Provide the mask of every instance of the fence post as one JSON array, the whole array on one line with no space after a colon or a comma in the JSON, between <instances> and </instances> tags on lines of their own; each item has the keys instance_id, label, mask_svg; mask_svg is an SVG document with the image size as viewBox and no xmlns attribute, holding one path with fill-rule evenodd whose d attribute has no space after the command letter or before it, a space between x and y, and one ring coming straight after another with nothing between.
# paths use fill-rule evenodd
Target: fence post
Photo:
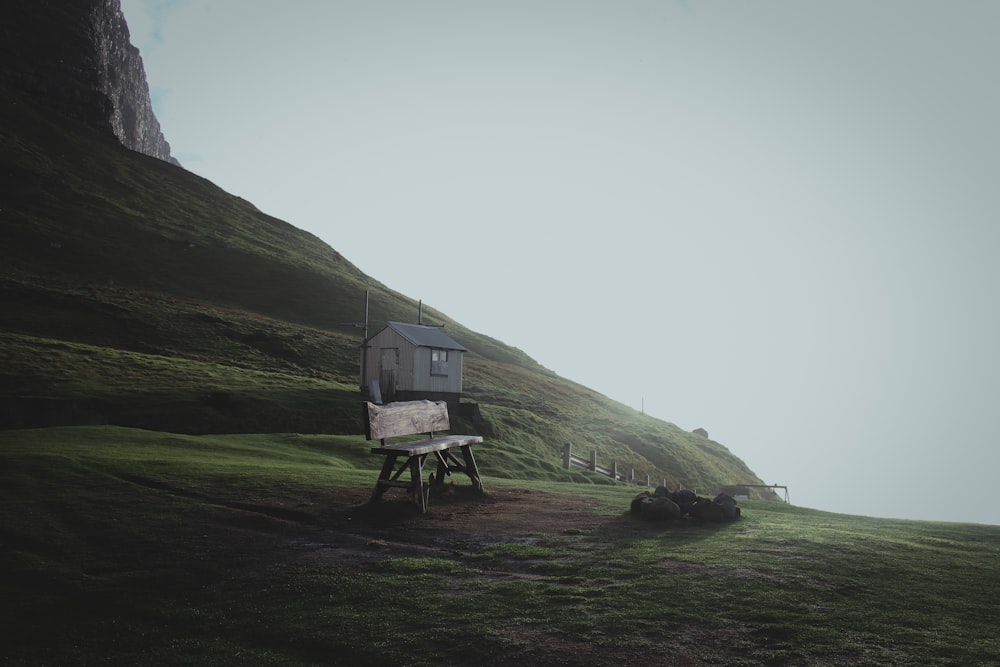
<instances>
[{"instance_id":1,"label":"fence post","mask_svg":"<svg viewBox=\"0 0 1000 667\"><path fill-rule=\"evenodd\" d=\"M618 478L618 466L617 462L613 462L612 467L612 479L616 480L617 482Z\"/></svg>"},{"instance_id":2,"label":"fence post","mask_svg":"<svg viewBox=\"0 0 1000 667\"><path fill-rule=\"evenodd\" d=\"M591 452L589 466L590 471L597 472L597 450L592 450Z\"/></svg>"},{"instance_id":3,"label":"fence post","mask_svg":"<svg viewBox=\"0 0 1000 667\"><path fill-rule=\"evenodd\" d=\"M635 478L634 468L630 468L629 481L630 482L634 482Z\"/></svg>"},{"instance_id":4,"label":"fence post","mask_svg":"<svg viewBox=\"0 0 1000 667\"><path fill-rule=\"evenodd\" d=\"M563 453L563 462L564 466L567 470L571 469L572 453L572 444L568 442L564 444Z\"/></svg>"},{"instance_id":5,"label":"fence post","mask_svg":"<svg viewBox=\"0 0 1000 667\"><path fill-rule=\"evenodd\" d=\"M650 476L648 472L646 475L646 487L649 487L650 485Z\"/></svg>"}]
</instances>

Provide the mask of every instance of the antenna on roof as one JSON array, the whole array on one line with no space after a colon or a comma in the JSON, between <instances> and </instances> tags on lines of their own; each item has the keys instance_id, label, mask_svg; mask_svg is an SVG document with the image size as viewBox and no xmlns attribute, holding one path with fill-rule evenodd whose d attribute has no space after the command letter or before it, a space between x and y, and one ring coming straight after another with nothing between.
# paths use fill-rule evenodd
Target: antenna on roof
<instances>
[{"instance_id":1,"label":"antenna on roof","mask_svg":"<svg viewBox=\"0 0 1000 667\"><path fill-rule=\"evenodd\" d=\"M369 291L365 290L365 311L364 322L341 322L337 323L337 326L352 326L356 328L362 328L364 331L364 339L368 340L369 320Z\"/></svg>"},{"instance_id":2,"label":"antenna on roof","mask_svg":"<svg viewBox=\"0 0 1000 667\"><path fill-rule=\"evenodd\" d=\"M421 300L419 301L418 302L418 325L422 325L422 300Z\"/></svg>"}]
</instances>

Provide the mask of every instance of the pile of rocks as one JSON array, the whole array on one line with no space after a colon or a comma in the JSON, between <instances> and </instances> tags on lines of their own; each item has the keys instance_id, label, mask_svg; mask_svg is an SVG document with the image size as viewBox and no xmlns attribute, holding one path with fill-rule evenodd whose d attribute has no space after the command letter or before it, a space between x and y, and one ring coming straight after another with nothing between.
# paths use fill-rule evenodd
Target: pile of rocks
<instances>
[{"instance_id":1,"label":"pile of rocks","mask_svg":"<svg viewBox=\"0 0 1000 667\"><path fill-rule=\"evenodd\" d=\"M673 520L691 520L711 522L721 522L739 519L741 511L733 497L722 492L713 499L700 497L693 491L684 489L671 492L666 486L660 486L652 493L645 491L637 495L631 502L631 513L644 519L652 521Z\"/></svg>"}]
</instances>

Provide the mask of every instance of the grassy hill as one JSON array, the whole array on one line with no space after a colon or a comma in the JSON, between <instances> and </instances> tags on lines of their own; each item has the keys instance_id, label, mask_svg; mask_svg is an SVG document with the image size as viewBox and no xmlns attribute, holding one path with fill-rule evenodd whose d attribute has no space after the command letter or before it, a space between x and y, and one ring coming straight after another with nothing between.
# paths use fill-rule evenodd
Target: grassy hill
<instances>
[{"instance_id":1,"label":"grassy hill","mask_svg":"<svg viewBox=\"0 0 1000 667\"><path fill-rule=\"evenodd\" d=\"M559 466L562 443L670 483L710 493L723 484L760 480L723 445L635 411L543 368L526 354L425 306L423 314L466 346L465 400L479 403L485 421L456 425L487 436L476 452L489 494L470 498L459 484L431 501L432 512L417 517L405 500L366 506L377 471L358 416L359 328L365 292L370 294L371 323L414 320L415 302L365 275L327 244L176 166L126 150L102 125L82 78L53 82L38 73L46 67L69 76L85 65L88 3L41 3L4 4L0 18L0 325L0 663L8 665L88 664L575 665L952 665L998 664L999 527L881 520L825 513L762 500L745 501L740 522L646 524L626 510L637 488Z\"/></svg>"},{"instance_id":2,"label":"grassy hill","mask_svg":"<svg viewBox=\"0 0 1000 667\"><path fill-rule=\"evenodd\" d=\"M742 520L725 524L647 523L628 514L633 489L623 486L485 478L488 498L434 498L430 514L410 514L408 503L390 499L376 511L363 506L375 478L364 441L355 436L268 434L187 436L99 425L0 432L0 662L6 665L106 664L119 665L660 665L993 665L999 662L998 615L1000 527L876 519L827 513L764 501L744 501Z\"/></svg>"},{"instance_id":3,"label":"grassy hill","mask_svg":"<svg viewBox=\"0 0 1000 667\"><path fill-rule=\"evenodd\" d=\"M81 115L77 118L18 87L4 83L0 122L0 170L8 187L0 212L0 305L4 314L0 335L0 425L7 427L102 423L182 433L241 433L284 432L361 434L357 405L360 329L345 324L363 320L366 291L369 295L372 334L387 320L414 321L416 302L365 275L327 244L178 167L122 148L112 135ZM724 483L761 481L723 446L641 414L548 371L523 352L467 327L430 307L423 308L424 322L442 325L468 349L465 378L466 400L480 403L487 424L471 425L505 446L484 462L488 474L527 476L556 474L562 444L569 441L580 455L596 448L601 462L711 492Z\"/></svg>"}]
</instances>

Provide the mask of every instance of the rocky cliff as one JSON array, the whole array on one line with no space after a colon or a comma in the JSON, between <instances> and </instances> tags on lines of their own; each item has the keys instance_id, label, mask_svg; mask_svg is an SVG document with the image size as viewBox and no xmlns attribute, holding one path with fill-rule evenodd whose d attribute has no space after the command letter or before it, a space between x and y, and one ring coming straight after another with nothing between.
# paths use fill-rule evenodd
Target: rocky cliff
<instances>
[{"instance_id":1,"label":"rocky cliff","mask_svg":"<svg viewBox=\"0 0 1000 667\"><path fill-rule=\"evenodd\" d=\"M144 66L138 49L131 44L128 28L118 0L103 0L96 5L91 16L93 41L96 54L96 63L100 92L107 96L112 105L110 121L112 131L127 148L178 164L170 155L170 148L161 131L160 125L153 111Z\"/></svg>"},{"instance_id":2,"label":"rocky cliff","mask_svg":"<svg viewBox=\"0 0 1000 667\"><path fill-rule=\"evenodd\" d=\"M128 28L118 0L81 0L73 2L46 0L21 1L0 4L0 84L30 93L36 99L43 99L53 108L69 116L110 129L126 147L176 164L152 108L145 72L139 51L131 44Z\"/></svg>"}]
</instances>

